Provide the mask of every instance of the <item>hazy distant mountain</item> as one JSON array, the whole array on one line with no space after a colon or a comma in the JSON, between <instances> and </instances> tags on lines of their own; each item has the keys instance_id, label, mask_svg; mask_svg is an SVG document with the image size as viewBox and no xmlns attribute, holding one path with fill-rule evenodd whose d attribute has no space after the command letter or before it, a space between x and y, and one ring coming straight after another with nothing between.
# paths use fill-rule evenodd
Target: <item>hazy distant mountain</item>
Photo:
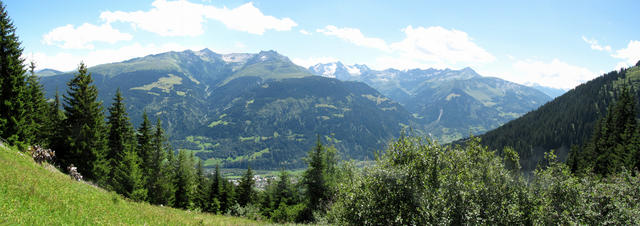
<instances>
[{"instance_id":1,"label":"hazy distant mountain","mask_svg":"<svg viewBox=\"0 0 640 226\"><path fill-rule=\"evenodd\" d=\"M346 66L339 62L324 64L318 64L309 68L313 74L336 78L347 81L361 81L373 87L386 96L402 104L422 124L425 131L444 142L455 140L469 135L469 133L479 134L499 126L526 113L551 100L549 96L535 89L496 78L482 77L469 67L459 70L443 69L445 70L431 69L423 70L419 69L407 70L388 69L383 71L373 70L364 65Z\"/></svg>"},{"instance_id":2,"label":"hazy distant mountain","mask_svg":"<svg viewBox=\"0 0 640 226\"><path fill-rule=\"evenodd\" d=\"M566 93L566 90L562 89L555 88L538 85L537 84L532 86L531 87L540 91L546 94L553 99Z\"/></svg>"},{"instance_id":3,"label":"hazy distant mountain","mask_svg":"<svg viewBox=\"0 0 640 226\"><path fill-rule=\"evenodd\" d=\"M36 71L36 75L42 77L55 75L60 74L64 73L63 72L56 70L46 68L48 69L44 69Z\"/></svg>"},{"instance_id":4,"label":"hazy distant mountain","mask_svg":"<svg viewBox=\"0 0 640 226\"><path fill-rule=\"evenodd\" d=\"M389 139L398 135L403 127L416 127L409 112L364 83L343 81L311 75L308 70L292 63L288 58L273 51L264 51L257 53L219 54L206 49L199 51L170 52L142 57L116 63L95 66L89 69L99 90L99 97L104 103L105 108L109 106L117 88L121 89L131 118L135 126L140 124L142 111L147 111L153 121L159 117L170 134L174 148L190 149L210 167L220 162L226 167L245 167L249 162L253 168L278 169L282 167L302 167L306 165L302 159L313 145L318 134L326 144L336 146L344 156L360 159L372 159L376 150L382 150ZM49 98L58 89L65 94L66 84L72 77L72 72L41 78Z\"/></svg>"}]
</instances>

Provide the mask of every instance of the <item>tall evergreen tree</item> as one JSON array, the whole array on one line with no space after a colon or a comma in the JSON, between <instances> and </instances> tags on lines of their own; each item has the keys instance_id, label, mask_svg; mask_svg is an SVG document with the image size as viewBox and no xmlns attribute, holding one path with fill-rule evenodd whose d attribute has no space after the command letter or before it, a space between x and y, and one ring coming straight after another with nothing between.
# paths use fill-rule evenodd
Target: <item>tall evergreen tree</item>
<instances>
[{"instance_id":1,"label":"tall evergreen tree","mask_svg":"<svg viewBox=\"0 0 640 226\"><path fill-rule=\"evenodd\" d=\"M202 162L199 158L196 169L196 171L197 185L195 197L195 203L197 207L201 210L206 210L207 206L207 200L209 193L208 191L209 187L208 181L206 177L204 168L203 167Z\"/></svg>"},{"instance_id":2,"label":"tall evergreen tree","mask_svg":"<svg viewBox=\"0 0 640 226\"><path fill-rule=\"evenodd\" d=\"M234 184L223 178L222 183L222 189L220 193L220 212L223 213L227 213L232 206L236 203L235 196L235 188Z\"/></svg>"},{"instance_id":3,"label":"tall evergreen tree","mask_svg":"<svg viewBox=\"0 0 640 226\"><path fill-rule=\"evenodd\" d=\"M63 169L68 165L73 164L77 166L80 173L84 175L87 179L96 181L101 185L106 185L110 169L106 157L108 150L106 135L106 131L102 103L97 100L98 94L97 88L92 84L93 80L84 63L80 63L78 72L72 80L67 83L69 87L67 95L64 95L64 107L66 116L64 123L65 147L56 150L58 159Z\"/></svg>"},{"instance_id":4,"label":"tall evergreen tree","mask_svg":"<svg viewBox=\"0 0 640 226\"><path fill-rule=\"evenodd\" d=\"M174 207L185 209L192 208L194 203L194 193L196 182L195 177L195 173L193 172L194 166L192 163L191 159L184 150L180 150L177 157L175 172L175 200Z\"/></svg>"},{"instance_id":5,"label":"tall evergreen tree","mask_svg":"<svg viewBox=\"0 0 640 226\"><path fill-rule=\"evenodd\" d=\"M151 124L148 118L146 111L143 111L143 121L138 129L137 134L137 152L139 156L142 161L142 167L144 174L145 178L150 179L153 169L150 167L155 163L152 163L153 159L152 156L155 151L152 143L152 139L154 139L151 128ZM161 127L158 120L158 124L157 128L160 129L158 136L158 142L156 149L161 149L162 155L163 157L165 152L164 144L162 140L164 135ZM155 165L155 171L161 167L159 165ZM154 159L159 161L163 161L165 159Z\"/></svg>"},{"instance_id":6,"label":"tall evergreen tree","mask_svg":"<svg viewBox=\"0 0 640 226\"><path fill-rule=\"evenodd\" d=\"M139 167L140 161L138 156L133 149L125 149L124 152L119 153L118 161L112 171L114 171L113 176L114 183L112 185L115 191L127 197L137 201L142 201L147 200L148 191L144 186L143 174Z\"/></svg>"},{"instance_id":7,"label":"tall evergreen tree","mask_svg":"<svg viewBox=\"0 0 640 226\"><path fill-rule=\"evenodd\" d=\"M218 213L220 209L220 199L222 187L222 180L223 180L220 174L220 172L219 165L216 165L216 166L213 177L212 178L212 182L210 183L209 194L207 201L208 205L207 211L209 212Z\"/></svg>"},{"instance_id":8,"label":"tall evergreen tree","mask_svg":"<svg viewBox=\"0 0 640 226\"><path fill-rule=\"evenodd\" d=\"M109 130L108 135L108 142L109 150L106 157L109 162L110 168L114 169L121 166L124 158L131 158L126 152L136 153L135 148L135 140L132 126L127 115L124 99L121 94L120 89L117 89L113 104L109 109L108 126ZM124 172L112 170L109 178L111 187L119 187L119 184L123 182L118 179L132 180L126 176L128 175L121 175L116 178L116 173L128 173ZM130 159L126 168L139 170L139 158ZM135 181L134 184L140 183L143 181ZM136 166L130 165L136 163ZM140 180L143 178L135 178ZM131 191L127 191L129 194Z\"/></svg>"},{"instance_id":9,"label":"tall evergreen tree","mask_svg":"<svg viewBox=\"0 0 640 226\"><path fill-rule=\"evenodd\" d=\"M27 137L27 117L25 105L25 89L26 89L24 61L21 57L22 55L22 49L16 33L16 29L7 12L4 4L0 1L0 138L4 138L10 143L24 142Z\"/></svg>"},{"instance_id":10,"label":"tall evergreen tree","mask_svg":"<svg viewBox=\"0 0 640 226\"><path fill-rule=\"evenodd\" d=\"M148 127L149 123L145 112L143 118L143 122L139 130L138 139L138 150L146 150L149 156L145 164L146 171L148 175L147 178L146 187L149 192L149 202L153 204L171 205L174 193L173 188L172 174L174 170L171 164L172 160L167 159L173 157L172 153L167 153L169 149L166 144L166 139L159 119L157 122L155 131L151 137L151 135ZM145 145L140 145L141 141Z\"/></svg>"},{"instance_id":11,"label":"tall evergreen tree","mask_svg":"<svg viewBox=\"0 0 640 226\"><path fill-rule=\"evenodd\" d=\"M283 168L280 173L278 181L276 187L276 191L274 199L275 203L275 207L276 209L282 204L290 205L293 204L293 191L289 175Z\"/></svg>"},{"instance_id":12,"label":"tall evergreen tree","mask_svg":"<svg viewBox=\"0 0 640 226\"><path fill-rule=\"evenodd\" d=\"M238 187L237 200L238 204L243 207L247 205L248 204L252 203L255 198L256 194L254 190L254 188L255 182L253 177L253 173L250 167L249 166L246 172L239 183Z\"/></svg>"},{"instance_id":13,"label":"tall evergreen tree","mask_svg":"<svg viewBox=\"0 0 640 226\"><path fill-rule=\"evenodd\" d=\"M309 165L308 169L304 172L303 179L303 183L306 188L306 196L308 204L307 209L309 211L314 210L322 210L324 207L324 201L326 201L328 197L328 189L326 181L325 171L327 167L325 160L325 148L322 144L318 135L316 145L310 152L307 160ZM309 214L308 217L312 217Z\"/></svg>"},{"instance_id":14,"label":"tall evergreen tree","mask_svg":"<svg viewBox=\"0 0 640 226\"><path fill-rule=\"evenodd\" d=\"M26 122L26 136L24 140L30 143L43 145L47 146L47 133L46 128L48 110L48 106L44 97L43 89L39 82L39 78L35 73L35 63L31 60L29 67L29 75L26 82L25 102Z\"/></svg>"},{"instance_id":15,"label":"tall evergreen tree","mask_svg":"<svg viewBox=\"0 0 640 226\"><path fill-rule=\"evenodd\" d=\"M48 116L49 117L47 121L46 129L47 133L48 147L53 150L62 150L65 146L65 140L64 131L65 127L64 123L65 115L61 109L60 96L58 90L56 90L53 102L50 106Z\"/></svg>"}]
</instances>

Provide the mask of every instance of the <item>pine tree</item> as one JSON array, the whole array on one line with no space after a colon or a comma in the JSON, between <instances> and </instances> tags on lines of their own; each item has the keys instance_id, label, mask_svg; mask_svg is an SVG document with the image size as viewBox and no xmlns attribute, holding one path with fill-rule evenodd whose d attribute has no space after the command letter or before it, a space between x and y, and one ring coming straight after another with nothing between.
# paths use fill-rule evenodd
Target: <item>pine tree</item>
<instances>
[{"instance_id":1,"label":"pine tree","mask_svg":"<svg viewBox=\"0 0 640 226\"><path fill-rule=\"evenodd\" d=\"M322 144L319 136L318 136L315 148L310 151L308 160L309 168L304 172L303 183L306 188L306 195L308 203L307 210L323 210L323 202L327 199L328 193L328 188L326 182L325 169L327 168L325 160L325 148Z\"/></svg>"},{"instance_id":2,"label":"pine tree","mask_svg":"<svg viewBox=\"0 0 640 226\"><path fill-rule=\"evenodd\" d=\"M234 184L223 178L222 183L222 189L220 193L220 212L223 213L227 213L232 206L236 203L235 196L235 188Z\"/></svg>"},{"instance_id":3,"label":"pine tree","mask_svg":"<svg viewBox=\"0 0 640 226\"><path fill-rule=\"evenodd\" d=\"M623 167L627 169L631 169L637 166L638 150L640 147L640 132L638 123L636 117L636 99L628 87L624 86L621 90L618 100L610 105L604 118L600 119L594 129L591 140L581 149L575 148L574 147L569 157L568 164L574 172L583 173L588 170L592 170L597 174L605 176L620 171Z\"/></svg>"},{"instance_id":4,"label":"pine tree","mask_svg":"<svg viewBox=\"0 0 640 226\"><path fill-rule=\"evenodd\" d=\"M65 102L64 106L66 117L63 123L65 127L63 133L66 137L64 147L56 150L57 158L64 170L68 165L73 164L78 167L78 171L88 179L96 181L100 185L106 185L110 169L106 156L108 151L104 118L102 103L97 101L98 93L97 88L92 84L93 80L84 63L81 63L78 69L78 72L72 80L67 83L69 87L68 94L63 97Z\"/></svg>"},{"instance_id":5,"label":"pine tree","mask_svg":"<svg viewBox=\"0 0 640 226\"><path fill-rule=\"evenodd\" d=\"M108 142L109 150L106 157L111 169L115 169L122 166L123 158L132 158L125 152L130 152L136 154L135 146L135 142L132 126L127 115L126 109L123 98L119 89L117 89L113 104L109 109L110 114L108 118L108 126L109 130L108 137ZM124 175L116 176L117 173L128 173L124 172L112 170L109 177L110 185L115 188L120 186L118 185L124 181L119 181L119 179L132 180ZM137 155L135 159L130 159L124 169L133 169L140 170L140 159ZM131 182L136 184L142 183L143 178L135 178L141 180L139 181ZM131 193L131 190L127 190L126 193ZM130 164L137 164L134 166Z\"/></svg>"},{"instance_id":6,"label":"pine tree","mask_svg":"<svg viewBox=\"0 0 640 226\"><path fill-rule=\"evenodd\" d=\"M207 198L209 193L208 191L209 187L207 178L206 177L205 172L203 168L202 161L198 159L198 163L196 169L197 186L196 191L195 203L197 207L201 210L205 210L207 207Z\"/></svg>"},{"instance_id":7,"label":"pine tree","mask_svg":"<svg viewBox=\"0 0 640 226\"><path fill-rule=\"evenodd\" d=\"M60 152L55 150L62 150L65 146L65 137L64 135L65 127L64 123L65 119L65 115L61 108L60 97L57 89L53 101L49 108L48 118L46 128L47 133L48 147L58 153Z\"/></svg>"},{"instance_id":8,"label":"pine tree","mask_svg":"<svg viewBox=\"0 0 640 226\"><path fill-rule=\"evenodd\" d=\"M138 140L149 144L141 145L138 142L138 151L143 150L148 148L149 157L145 167L148 175L147 178L146 187L149 192L149 202L155 204L170 205L172 202L174 193L173 189L172 174L173 170L172 161L167 158L173 156L171 153L167 154L168 149L161 124L160 120L157 121L155 133L151 136L149 129L149 123L145 113L143 116L143 122L139 130Z\"/></svg>"},{"instance_id":9,"label":"pine tree","mask_svg":"<svg viewBox=\"0 0 640 226\"><path fill-rule=\"evenodd\" d=\"M276 209L282 204L290 205L293 204L293 192L290 180L289 175L283 168L280 173L278 183L277 181L276 191L274 199L275 203L275 209Z\"/></svg>"},{"instance_id":10,"label":"pine tree","mask_svg":"<svg viewBox=\"0 0 640 226\"><path fill-rule=\"evenodd\" d=\"M250 167L249 166L246 172L239 183L238 187L237 200L238 204L243 207L247 205L248 204L252 203L255 198L256 192L255 194L254 188L255 182L253 178L253 173Z\"/></svg>"},{"instance_id":11,"label":"pine tree","mask_svg":"<svg viewBox=\"0 0 640 226\"><path fill-rule=\"evenodd\" d=\"M184 150L179 150L178 157L176 162L177 166L175 170L175 189L176 187L175 196L175 200L174 207L179 208L185 209L189 209L193 207L195 184L196 184L195 177L193 170L194 167L190 158Z\"/></svg>"},{"instance_id":12,"label":"pine tree","mask_svg":"<svg viewBox=\"0 0 640 226\"><path fill-rule=\"evenodd\" d=\"M114 173L113 183L112 185L115 191L127 197L137 201L143 201L147 199L148 190L144 187L142 170L139 167L140 161L138 156L133 149L125 149L124 152L118 153L119 157L118 158L119 160L113 169Z\"/></svg>"},{"instance_id":13,"label":"pine tree","mask_svg":"<svg viewBox=\"0 0 640 226\"><path fill-rule=\"evenodd\" d=\"M25 98L26 126L26 136L24 140L30 143L43 145L47 146L47 133L46 128L48 110L46 100L43 93L43 89L39 82L39 79L35 73L35 64L32 60L30 63L29 70L30 75L27 77Z\"/></svg>"},{"instance_id":14,"label":"pine tree","mask_svg":"<svg viewBox=\"0 0 640 226\"><path fill-rule=\"evenodd\" d=\"M223 180L220 174L220 172L219 165L216 165L210 188L209 189L209 195L207 201L208 205L207 210L208 212L217 213L219 212L220 208L220 201L222 186L222 180Z\"/></svg>"},{"instance_id":15,"label":"pine tree","mask_svg":"<svg viewBox=\"0 0 640 226\"><path fill-rule=\"evenodd\" d=\"M137 152L139 156L142 161L142 169L144 173L145 178L149 179L149 178L153 172L152 170L158 170L160 167L158 161L163 161L164 159L153 159L152 155L158 151L153 148L152 139L154 139L151 129L151 125L145 110L143 113L143 121L138 129L137 138ZM159 150L159 148L162 155L157 155L157 157L164 156L164 152L165 150L163 140L164 135L159 120L157 127L159 130L160 134L158 134L158 143L155 148ZM155 168L150 167L154 164ZM154 160L157 162L152 163Z\"/></svg>"},{"instance_id":16,"label":"pine tree","mask_svg":"<svg viewBox=\"0 0 640 226\"><path fill-rule=\"evenodd\" d=\"M27 115L25 105L25 95L26 89L24 61L21 57L22 55L22 49L16 33L16 29L13 24L3 3L0 1L0 138L6 139L10 144L23 143L27 137L28 130L26 127Z\"/></svg>"}]
</instances>

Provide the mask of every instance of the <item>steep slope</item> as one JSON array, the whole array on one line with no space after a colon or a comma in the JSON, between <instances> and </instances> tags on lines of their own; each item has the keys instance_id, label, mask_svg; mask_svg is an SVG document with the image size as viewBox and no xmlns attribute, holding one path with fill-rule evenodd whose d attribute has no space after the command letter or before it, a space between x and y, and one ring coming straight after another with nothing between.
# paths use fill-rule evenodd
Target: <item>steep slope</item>
<instances>
[{"instance_id":1,"label":"steep slope","mask_svg":"<svg viewBox=\"0 0 640 226\"><path fill-rule=\"evenodd\" d=\"M382 149L385 142L399 133L404 126L416 127L410 114L401 106L387 99L366 84L312 76L307 70L292 63L288 58L273 51L265 51L255 54L219 54L206 49L199 51L169 52L89 68L99 92L99 97L107 107L111 102L116 89L120 88L127 104L127 109L134 124L139 125L143 111L147 111L152 120L161 118L175 148L192 150L210 166L220 162L229 167L245 167L249 161L256 168L303 167L301 159L316 139L316 134L322 135L324 142L335 145L342 151L344 156L359 158L373 158L373 152ZM72 77L70 73L41 78L49 99L55 93L56 87L63 95L66 84Z\"/></svg>"},{"instance_id":2,"label":"steep slope","mask_svg":"<svg viewBox=\"0 0 640 226\"><path fill-rule=\"evenodd\" d=\"M482 77L470 68L459 70L447 69L443 70L431 69L424 70L416 69L404 71L389 69L382 71L372 70L363 65L346 66L339 62L326 64L319 64L308 68L314 74L338 78L342 80L364 82L380 91L384 95L401 104L416 117L419 122L424 125L423 129L434 137L445 142L452 141L466 136L470 133L480 134L503 124L547 102L551 99L540 91L496 78Z\"/></svg>"},{"instance_id":3,"label":"steep slope","mask_svg":"<svg viewBox=\"0 0 640 226\"><path fill-rule=\"evenodd\" d=\"M594 126L597 120L606 114L607 107L615 100L619 89L622 84L626 84L632 86L636 96L640 96L640 68L636 66L627 70L613 71L576 87L563 95L527 114L481 136L482 142L491 148L500 149L506 146L514 147L520 155L522 165L525 170L532 170L543 157L544 152L554 149L561 159L565 159L572 145L581 145L590 137Z\"/></svg>"},{"instance_id":4,"label":"steep slope","mask_svg":"<svg viewBox=\"0 0 640 226\"><path fill-rule=\"evenodd\" d=\"M0 189L0 224L19 225L97 225L239 225L251 225L259 223L247 219L191 212L165 207L155 206L144 203L131 202L118 195L82 182L75 181L49 164L38 165L26 154L0 144Z\"/></svg>"}]
</instances>

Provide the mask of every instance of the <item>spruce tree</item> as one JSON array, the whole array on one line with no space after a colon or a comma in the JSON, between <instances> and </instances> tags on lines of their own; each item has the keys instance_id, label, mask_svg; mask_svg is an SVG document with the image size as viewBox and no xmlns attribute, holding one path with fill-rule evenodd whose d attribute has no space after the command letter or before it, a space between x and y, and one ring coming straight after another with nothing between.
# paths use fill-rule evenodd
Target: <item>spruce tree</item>
<instances>
[{"instance_id":1,"label":"spruce tree","mask_svg":"<svg viewBox=\"0 0 640 226\"><path fill-rule=\"evenodd\" d=\"M22 55L22 49L16 33L16 29L13 24L3 3L0 1L0 138L6 139L10 144L23 143L28 135L25 97L26 89L24 61L21 57Z\"/></svg>"},{"instance_id":2,"label":"spruce tree","mask_svg":"<svg viewBox=\"0 0 640 226\"><path fill-rule=\"evenodd\" d=\"M248 204L252 203L255 198L256 192L255 194L254 188L255 182L253 178L253 173L250 167L249 166L246 172L239 183L238 187L237 200L238 204L243 207L247 205Z\"/></svg>"},{"instance_id":3,"label":"spruce tree","mask_svg":"<svg viewBox=\"0 0 640 226\"><path fill-rule=\"evenodd\" d=\"M159 165L155 165L155 168L151 169L152 162L155 159L152 159L152 154L155 153L154 147L152 145L153 133L152 135L151 125L145 110L143 113L143 121L138 129L137 134L137 152L139 156L142 161L142 167L144 174L145 178L148 180L152 173L152 170L157 170L160 168ZM158 123L158 129L160 129L159 133L160 132L158 140L159 143L156 148L161 149L162 155L157 155L164 157L164 153L165 149L163 146L163 142L162 140L164 135L162 129ZM156 161L162 161L165 159L156 159Z\"/></svg>"},{"instance_id":4,"label":"spruce tree","mask_svg":"<svg viewBox=\"0 0 640 226\"><path fill-rule=\"evenodd\" d=\"M304 172L303 179L303 183L306 187L307 209L306 211L308 220L312 220L311 211L320 210L324 209L324 203L327 199L328 193L328 189L326 181L325 170L327 168L325 160L325 148L322 144L318 135L316 145L310 152L307 160L309 165L308 169Z\"/></svg>"},{"instance_id":5,"label":"spruce tree","mask_svg":"<svg viewBox=\"0 0 640 226\"><path fill-rule=\"evenodd\" d=\"M201 210L205 210L207 207L207 197L209 193L208 191L209 187L208 185L208 181L206 177L204 167L203 169L202 161L198 159L198 163L196 169L197 187L196 189L195 200L194 200L197 207Z\"/></svg>"},{"instance_id":6,"label":"spruce tree","mask_svg":"<svg viewBox=\"0 0 640 226\"><path fill-rule=\"evenodd\" d=\"M172 201L172 196L174 195L172 178L173 168L171 164L173 160L169 160L168 157L174 157L171 153L167 153L168 149L161 124L160 120L157 120L156 129L152 136L150 132L149 123L145 112L143 115L143 123L139 129L138 140L138 153L142 150L146 149L149 156L145 164L147 175L146 187L149 192L149 202L155 204L170 205ZM145 145L140 145L141 141Z\"/></svg>"},{"instance_id":7,"label":"spruce tree","mask_svg":"<svg viewBox=\"0 0 640 226\"><path fill-rule=\"evenodd\" d=\"M102 103L97 100L98 94L97 88L92 84L93 80L84 63L80 63L78 72L72 80L67 83L69 87L67 95L64 95L64 108L65 112L64 129L65 142L64 147L57 149L57 157L63 169L72 164L78 167L78 171L88 179L96 181L100 185L106 185L110 169L106 156L108 151L104 118Z\"/></svg>"},{"instance_id":8,"label":"spruce tree","mask_svg":"<svg viewBox=\"0 0 640 226\"><path fill-rule=\"evenodd\" d=\"M279 179L276 186L276 191L274 199L276 205L274 209L276 209L282 204L290 205L293 204L293 192L290 180L289 175L284 169L282 169L279 176Z\"/></svg>"},{"instance_id":9,"label":"spruce tree","mask_svg":"<svg viewBox=\"0 0 640 226\"><path fill-rule=\"evenodd\" d=\"M113 178L114 183L112 185L115 191L127 197L137 201L143 201L147 199L148 192L143 183L143 175L141 170L139 167L140 161L138 156L133 149L125 149L124 152L119 153L118 161L112 171L114 171Z\"/></svg>"},{"instance_id":10,"label":"spruce tree","mask_svg":"<svg viewBox=\"0 0 640 226\"><path fill-rule=\"evenodd\" d=\"M43 89L39 82L39 79L35 73L35 63L31 60L29 68L29 75L26 82L25 102L26 124L25 141L34 144L47 145L47 133L46 128L48 110L46 100L43 93Z\"/></svg>"},{"instance_id":11,"label":"spruce tree","mask_svg":"<svg viewBox=\"0 0 640 226\"><path fill-rule=\"evenodd\" d=\"M220 193L220 212L223 213L227 213L232 206L236 203L235 196L235 188L234 184L229 181L223 178L222 183L222 189Z\"/></svg>"},{"instance_id":12,"label":"spruce tree","mask_svg":"<svg viewBox=\"0 0 640 226\"><path fill-rule=\"evenodd\" d=\"M220 172L219 165L216 165L210 188L209 189L209 195L207 200L208 206L207 211L210 212L214 213L218 213L220 209L220 199L222 187L222 180L223 180L220 174Z\"/></svg>"},{"instance_id":13,"label":"spruce tree","mask_svg":"<svg viewBox=\"0 0 640 226\"><path fill-rule=\"evenodd\" d=\"M140 161L138 156L134 159L128 159L128 166L122 166L123 158L133 158L124 152L130 152L136 154L135 147L135 142L132 126L127 115L126 109L123 98L119 89L117 89L113 104L109 109L108 126L109 130L108 137L108 142L109 150L107 156L111 170L120 167L125 167L125 169L134 169L139 170ZM117 173L124 173L120 171L112 170L109 179L111 186L115 188L119 186L118 184L122 183L121 179L128 180L132 180L125 175L116 176ZM137 184L142 182L142 178L135 178L141 181L131 182ZM127 193L131 193L132 191L128 189ZM130 165L135 163L136 166Z\"/></svg>"},{"instance_id":14,"label":"spruce tree","mask_svg":"<svg viewBox=\"0 0 640 226\"><path fill-rule=\"evenodd\" d=\"M179 208L185 209L189 209L193 207L194 201L195 179L195 175L193 171L193 165L191 159L188 155L184 150L180 150L178 154L176 162L177 166L175 169L175 200L174 207Z\"/></svg>"}]
</instances>

